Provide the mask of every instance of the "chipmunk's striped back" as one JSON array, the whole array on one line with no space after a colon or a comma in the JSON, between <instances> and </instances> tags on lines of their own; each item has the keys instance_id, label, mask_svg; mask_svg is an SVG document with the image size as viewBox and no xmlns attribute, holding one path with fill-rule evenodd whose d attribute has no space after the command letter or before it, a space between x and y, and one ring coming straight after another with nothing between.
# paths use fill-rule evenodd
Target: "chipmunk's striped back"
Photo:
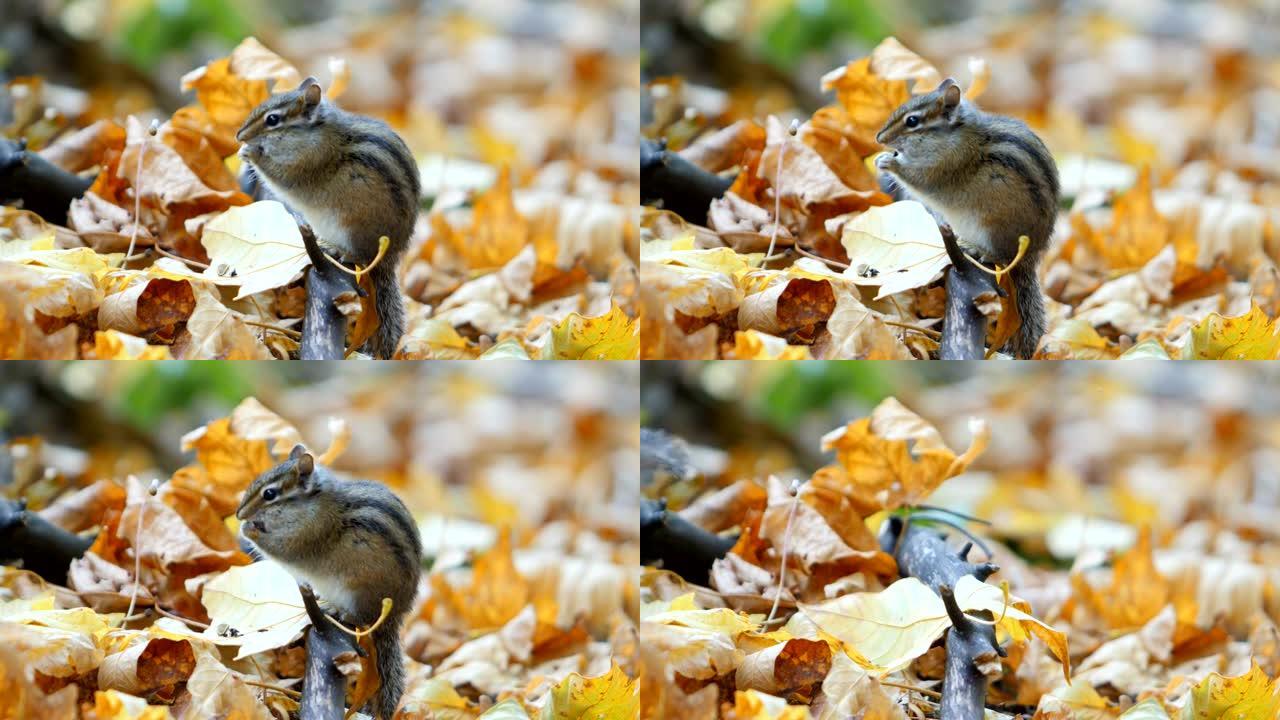
<instances>
[{"instance_id":1,"label":"chipmunk's striped back","mask_svg":"<svg viewBox=\"0 0 1280 720\"><path fill-rule=\"evenodd\" d=\"M321 243L348 261L368 266L378 254L380 237L389 237L388 252L371 273L376 292L376 304L381 323L365 349L379 357L391 357L405 326L404 311L396 270L416 223L421 180L413 155L402 139L383 121L345 111L324 99L315 78L308 78L298 89L272 96L253 111L238 134L246 167L275 196L308 221Z\"/></svg>"},{"instance_id":2,"label":"chipmunk's striped back","mask_svg":"<svg viewBox=\"0 0 1280 720\"><path fill-rule=\"evenodd\" d=\"M949 78L934 91L914 97L893 112L876 139L892 151L879 157L876 164L912 197L920 200L952 228L961 244L985 261L1008 265L1017 254L1021 235L1031 239L1025 256L1011 272L1023 325L1007 347L1020 358L1032 355L1045 328L1044 305L1036 269L1052 235L1057 213L1059 182L1056 166L1047 147L1026 124L1016 119L985 113L963 98L959 87Z\"/></svg>"}]
</instances>

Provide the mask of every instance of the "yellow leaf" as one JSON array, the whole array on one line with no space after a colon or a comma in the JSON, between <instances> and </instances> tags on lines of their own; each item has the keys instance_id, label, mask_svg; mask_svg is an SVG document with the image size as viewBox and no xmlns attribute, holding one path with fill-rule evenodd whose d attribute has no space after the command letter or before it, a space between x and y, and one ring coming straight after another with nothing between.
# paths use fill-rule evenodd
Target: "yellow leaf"
<instances>
[{"instance_id":1,"label":"yellow leaf","mask_svg":"<svg viewBox=\"0 0 1280 720\"><path fill-rule=\"evenodd\" d=\"M1170 720L1170 715L1157 699L1153 698L1148 699L1132 707L1120 715L1118 720Z\"/></svg>"},{"instance_id":2,"label":"yellow leaf","mask_svg":"<svg viewBox=\"0 0 1280 720\"><path fill-rule=\"evenodd\" d=\"M836 450L836 463L820 469L810 479L816 489L828 489L849 498L855 509L864 517L877 511L920 503L944 481L963 472L973 460L985 450L990 433L985 422L976 418L970 420L971 444L960 456L946 446L937 430L890 396L873 411L871 417L854 421L827 434L822 441L823 450Z\"/></svg>"},{"instance_id":3,"label":"yellow leaf","mask_svg":"<svg viewBox=\"0 0 1280 720\"><path fill-rule=\"evenodd\" d=\"M1132 270L1140 268L1153 258L1171 241L1170 223L1156 209L1151 186L1151 171L1148 166L1139 174L1137 183L1115 200L1110 230L1085 234L1084 239L1112 270Z\"/></svg>"},{"instance_id":4,"label":"yellow leaf","mask_svg":"<svg viewBox=\"0 0 1280 720\"><path fill-rule=\"evenodd\" d=\"M145 699L114 690L100 691L95 692L93 705L85 710L83 717L87 720L166 720L172 717L167 706L150 706Z\"/></svg>"},{"instance_id":5,"label":"yellow leaf","mask_svg":"<svg viewBox=\"0 0 1280 720\"><path fill-rule=\"evenodd\" d=\"M489 270L499 268L514 258L528 243L531 235L529 222L517 209L513 198L510 168L503 166L495 183L476 198L472 212L470 227L455 228L439 213L431 213L433 236L439 236L442 242L449 247L473 270Z\"/></svg>"},{"instance_id":6,"label":"yellow leaf","mask_svg":"<svg viewBox=\"0 0 1280 720\"><path fill-rule=\"evenodd\" d=\"M516 337L508 337L497 343L482 353L478 358L484 360L506 360L510 359L525 360L531 359L527 351Z\"/></svg>"},{"instance_id":7,"label":"yellow leaf","mask_svg":"<svg viewBox=\"0 0 1280 720\"><path fill-rule=\"evenodd\" d=\"M1184 720L1236 720L1270 718L1280 717L1280 693L1275 680L1269 678L1254 661L1248 673L1237 677L1225 677L1217 673L1212 673L1193 688L1183 715Z\"/></svg>"},{"instance_id":8,"label":"yellow leaf","mask_svg":"<svg viewBox=\"0 0 1280 720\"><path fill-rule=\"evenodd\" d=\"M301 81L301 75L294 67L266 48L255 38L249 37L233 50L231 56L213 61L184 75L181 80L182 91L195 90L197 100L221 135L233 137L253 109L273 93L295 88Z\"/></svg>"},{"instance_id":9,"label":"yellow leaf","mask_svg":"<svg viewBox=\"0 0 1280 720\"><path fill-rule=\"evenodd\" d=\"M1070 683L1070 661L1066 634L1044 623L1030 614L1030 604L1011 595L1006 607L1004 593L997 587L982 582L970 574L959 579L954 590L957 604L964 611L987 610L998 620L996 628L1016 641L1024 641L1033 635L1042 641L1061 664L1065 680Z\"/></svg>"},{"instance_id":10,"label":"yellow leaf","mask_svg":"<svg viewBox=\"0 0 1280 720\"><path fill-rule=\"evenodd\" d=\"M636 681L626 675L615 662L607 674L589 679L573 672L551 690L548 702L542 713L542 720L634 720L639 717L639 697Z\"/></svg>"},{"instance_id":11,"label":"yellow leaf","mask_svg":"<svg viewBox=\"0 0 1280 720\"><path fill-rule=\"evenodd\" d=\"M1247 314L1236 317L1224 317L1217 313L1211 313L1192 329L1183 353L1184 359L1210 359L1243 360L1275 359L1280 348L1280 338L1274 322L1255 302Z\"/></svg>"},{"instance_id":12,"label":"yellow leaf","mask_svg":"<svg viewBox=\"0 0 1280 720\"><path fill-rule=\"evenodd\" d=\"M821 78L822 90L835 90L838 105L844 110L855 129L873 137L894 110L909 99L906 81L900 80L889 80L875 74L871 68L871 57L849 62L846 66L827 73Z\"/></svg>"},{"instance_id":13,"label":"yellow leaf","mask_svg":"<svg viewBox=\"0 0 1280 720\"><path fill-rule=\"evenodd\" d=\"M1076 681L1067 686L1045 695L1041 699L1033 720L1109 720L1115 717L1116 713L1107 702L1088 682Z\"/></svg>"},{"instance_id":14,"label":"yellow leaf","mask_svg":"<svg viewBox=\"0 0 1280 720\"><path fill-rule=\"evenodd\" d=\"M122 333L116 330L98 331L94 335L94 346L91 356L96 359L113 360L168 360L173 359L168 346L150 346L144 338Z\"/></svg>"},{"instance_id":15,"label":"yellow leaf","mask_svg":"<svg viewBox=\"0 0 1280 720\"><path fill-rule=\"evenodd\" d=\"M808 346L792 346L783 338L753 330L735 331L735 344L733 349L726 354L726 358L742 360L796 360L813 359Z\"/></svg>"},{"instance_id":16,"label":"yellow leaf","mask_svg":"<svg viewBox=\"0 0 1280 720\"><path fill-rule=\"evenodd\" d=\"M1061 360L1070 359L1113 359L1119 351L1108 343L1089 322L1078 318L1072 318L1054 327L1042 342L1039 356L1045 359Z\"/></svg>"},{"instance_id":17,"label":"yellow leaf","mask_svg":"<svg viewBox=\"0 0 1280 720\"><path fill-rule=\"evenodd\" d=\"M410 323L401 345L401 351L406 359L468 359L475 356L466 339L459 334L451 323L439 318L425 318L415 317Z\"/></svg>"},{"instance_id":18,"label":"yellow leaf","mask_svg":"<svg viewBox=\"0 0 1280 720\"><path fill-rule=\"evenodd\" d=\"M643 622L675 625L733 636L758 629L758 624L742 613L727 608L699 609L694 601L694 593L689 593L678 597L667 603L647 603L642 608L641 615Z\"/></svg>"},{"instance_id":19,"label":"yellow leaf","mask_svg":"<svg viewBox=\"0 0 1280 720\"><path fill-rule=\"evenodd\" d=\"M564 360L638 360L639 340L635 322L615 302L608 314L597 317L585 317L577 313L571 313L552 329L544 358Z\"/></svg>"},{"instance_id":20,"label":"yellow leaf","mask_svg":"<svg viewBox=\"0 0 1280 720\"><path fill-rule=\"evenodd\" d=\"M790 706L784 699L753 690L735 691L735 700L733 708L726 714L726 720L808 720L812 717L805 706Z\"/></svg>"},{"instance_id":21,"label":"yellow leaf","mask_svg":"<svg viewBox=\"0 0 1280 720\"><path fill-rule=\"evenodd\" d=\"M824 632L840 640L847 654L858 664L878 672L890 672L902 669L927 651L933 642L951 625L940 597L916 578L903 578L881 592L853 593L816 605L800 603L800 610Z\"/></svg>"},{"instance_id":22,"label":"yellow leaf","mask_svg":"<svg viewBox=\"0 0 1280 720\"><path fill-rule=\"evenodd\" d=\"M1151 545L1150 528L1145 526L1138 535L1138 543L1115 559L1111 582L1107 588L1094 589L1078 572L1070 576L1076 599L1092 612L1105 620L1110 629L1128 632L1140 627L1157 615L1169 601L1171 590L1169 581L1159 573L1155 566Z\"/></svg>"},{"instance_id":23,"label":"yellow leaf","mask_svg":"<svg viewBox=\"0 0 1280 720\"><path fill-rule=\"evenodd\" d=\"M518 572L513 561L510 528L504 528L494 546L476 558L472 568L469 586L462 587L453 585L442 574L436 573L430 576L432 588L438 595L441 603L466 622L468 628L474 631L491 631L500 628L519 613L528 604L531 592L528 581Z\"/></svg>"},{"instance_id":24,"label":"yellow leaf","mask_svg":"<svg viewBox=\"0 0 1280 720\"><path fill-rule=\"evenodd\" d=\"M509 698L487 710L480 716L480 720L530 720L530 716L517 700L513 698Z\"/></svg>"}]
</instances>

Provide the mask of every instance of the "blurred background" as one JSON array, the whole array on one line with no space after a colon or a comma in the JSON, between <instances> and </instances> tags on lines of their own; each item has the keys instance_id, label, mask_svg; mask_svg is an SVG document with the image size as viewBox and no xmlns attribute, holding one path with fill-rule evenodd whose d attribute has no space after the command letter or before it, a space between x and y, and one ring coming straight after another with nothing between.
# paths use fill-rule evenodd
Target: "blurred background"
<instances>
[{"instance_id":1,"label":"blurred background","mask_svg":"<svg viewBox=\"0 0 1280 720\"><path fill-rule=\"evenodd\" d=\"M635 539L635 506L638 490L637 363L605 363L600 366L433 363L394 365L319 363L58 363L12 362L0 364L0 464L0 495L26 498L36 510L64 493L103 479L121 482L130 474L165 479L191 459L182 449L182 436L230 413L245 398L253 397L297 428L307 445L323 450L333 440L332 418L346 421L351 441L333 467L350 475L388 482L424 524L450 517L479 532L466 542L491 543L497 526L508 526L524 539L557 522L568 541L598 532L619 540L615 561L630 560L626 538Z\"/></svg>"},{"instance_id":2,"label":"blurred background","mask_svg":"<svg viewBox=\"0 0 1280 720\"><path fill-rule=\"evenodd\" d=\"M868 415L881 400L892 395L939 430L949 447L958 452L970 444L969 418L982 418L990 427L990 446L965 473L944 483L928 502L993 522L976 531L1015 547L1021 556L1053 565L1075 557L1081 517L1093 523L1089 537L1100 546L1129 545L1137 527L1148 525L1168 540L1178 534L1241 534L1272 548L1279 539L1272 522L1280 497L1280 369L1262 365L1233 365L1078 362L1039 364L821 362L817 363L737 363L723 362L645 362L643 369L642 399L645 427L662 428L689 441L700 476L688 482L645 487L645 496L665 496L673 508L741 479L763 483L771 474L804 480L833 457L820 449L824 434Z\"/></svg>"},{"instance_id":3,"label":"blurred background","mask_svg":"<svg viewBox=\"0 0 1280 720\"><path fill-rule=\"evenodd\" d=\"M645 82L683 79L682 100L695 110L664 118L664 99L647 109L647 134L666 136L677 149L704 124L719 128L744 117L759 120L771 113L804 120L826 101L818 83L824 73L868 54L881 40L891 35L965 86L969 81L968 60L973 55L987 61L991 83L979 101L983 108L1027 118L1056 154L1086 152L1168 170L1194 159L1214 159L1249 174L1275 179L1280 165L1280 127L1274 120L1280 109L1280 3L1275 0L1224 0L1219 2L1075 0L988 0L880 2L876 0L644 0L642 34Z\"/></svg>"},{"instance_id":4,"label":"blurred background","mask_svg":"<svg viewBox=\"0 0 1280 720\"><path fill-rule=\"evenodd\" d=\"M0 5L0 81L7 85L0 97L0 124L6 137L26 136L36 150L69 126L81 127L103 117L122 121L127 114L163 119L190 99L181 95L179 78L208 61L225 55L248 35L327 85L333 75L330 58L344 62L351 81L340 102L344 108L388 119L417 154L443 153L491 164L508 164L528 174L552 161L561 161L552 174L609 197L616 182L633 175L637 112L638 5L630 0L481 0L477 1L343 0L8 0Z\"/></svg>"}]
</instances>

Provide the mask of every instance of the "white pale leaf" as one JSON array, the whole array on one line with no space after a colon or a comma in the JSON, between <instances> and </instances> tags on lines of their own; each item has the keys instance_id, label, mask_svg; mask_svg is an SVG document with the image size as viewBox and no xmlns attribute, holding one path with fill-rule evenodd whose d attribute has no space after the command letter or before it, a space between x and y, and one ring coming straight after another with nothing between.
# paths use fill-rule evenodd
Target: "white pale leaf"
<instances>
[{"instance_id":1,"label":"white pale leaf","mask_svg":"<svg viewBox=\"0 0 1280 720\"><path fill-rule=\"evenodd\" d=\"M210 267L202 273L201 278L223 285L239 285L236 299L289 284L310 264L303 240L294 217L278 201L261 201L247 206L231 208L205 225L201 241L211 259Z\"/></svg>"},{"instance_id":2,"label":"white pale leaf","mask_svg":"<svg viewBox=\"0 0 1280 720\"><path fill-rule=\"evenodd\" d=\"M306 626L310 624L296 580L278 563L264 560L248 566L231 568L206 584L203 589L202 601L210 617L210 627L200 636L217 644L239 646L236 659L286 645L298 637Z\"/></svg>"},{"instance_id":3,"label":"white pale leaf","mask_svg":"<svg viewBox=\"0 0 1280 720\"><path fill-rule=\"evenodd\" d=\"M943 240L935 219L920 202L904 201L881 207L872 207L844 225L841 241L850 259L850 268L843 274L855 284L881 287L875 299L926 285L936 279L950 263Z\"/></svg>"}]
</instances>

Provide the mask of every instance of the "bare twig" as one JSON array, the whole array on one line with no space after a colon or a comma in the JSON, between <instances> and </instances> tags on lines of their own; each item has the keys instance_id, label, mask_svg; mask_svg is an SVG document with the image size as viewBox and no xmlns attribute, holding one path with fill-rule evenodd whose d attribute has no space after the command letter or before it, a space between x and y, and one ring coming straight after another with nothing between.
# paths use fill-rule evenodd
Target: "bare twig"
<instances>
[{"instance_id":1,"label":"bare twig","mask_svg":"<svg viewBox=\"0 0 1280 720\"><path fill-rule=\"evenodd\" d=\"M145 499L139 504L138 517L134 539L134 545L133 550L135 557L134 585L128 609L125 618L122 619L121 626L133 616L138 593L141 586L140 567L141 550L140 543L140 537L146 503ZM157 494L159 487L159 479L153 479L148 489L148 493L152 498Z\"/></svg>"},{"instance_id":2,"label":"bare twig","mask_svg":"<svg viewBox=\"0 0 1280 720\"><path fill-rule=\"evenodd\" d=\"M140 144L135 176L136 185L133 189L135 197L135 207L133 229L128 249L121 264L122 269L132 259L138 232L141 223L140 210L140 200L142 192L142 172L143 158L148 145L148 138L153 138L157 135L159 127L159 120L153 119L146 136L143 137Z\"/></svg>"},{"instance_id":3,"label":"bare twig","mask_svg":"<svg viewBox=\"0 0 1280 720\"><path fill-rule=\"evenodd\" d=\"M847 270L851 265L845 263L821 256L806 250L797 243L792 248L799 254L805 257L817 260L837 269Z\"/></svg>"},{"instance_id":4,"label":"bare twig","mask_svg":"<svg viewBox=\"0 0 1280 720\"><path fill-rule=\"evenodd\" d=\"M766 257L772 256L774 251L778 232L781 224L780 210L782 161L787 145L785 141L779 148L775 178L778 182L774 188L775 202L774 225L770 243ZM799 128L799 121L794 118L788 130L790 137L795 137Z\"/></svg>"},{"instance_id":5,"label":"bare twig","mask_svg":"<svg viewBox=\"0 0 1280 720\"><path fill-rule=\"evenodd\" d=\"M771 622L777 610L781 594L785 584L786 571L789 554L789 542L793 518L799 502L799 492L800 484L798 480L794 480L791 487L792 501L789 510L783 538L783 547L778 584L774 594L773 604L765 622Z\"/></svg>"}]
</instances>

